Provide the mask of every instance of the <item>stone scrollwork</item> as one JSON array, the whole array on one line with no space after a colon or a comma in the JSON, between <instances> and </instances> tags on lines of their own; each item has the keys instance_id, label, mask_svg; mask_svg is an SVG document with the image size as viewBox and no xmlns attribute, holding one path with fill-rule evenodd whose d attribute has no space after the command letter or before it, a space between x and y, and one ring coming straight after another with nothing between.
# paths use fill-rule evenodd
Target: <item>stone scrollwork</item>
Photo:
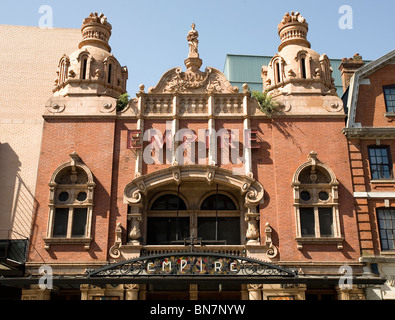
<instances>
[{"instance_id":1,"label":"stone scrollwork","mask_svg":"<svg viewBox=\"0 0 395 320\"><path fill-rule=\"evenodd\" d=\"M278 253L278 249L273 245L272 238L272 231L273 231L269 223L266 223L265 232L265 243L268 248L266 252L267 257L270 258L274 258L276 257Z\"/></svg>"},{"instance_id":2,"label":"stone scrollwork","mask_svg":"<svg viewBox=\"0 0 395 320\"><path fill-rule=\"evenodd\" d=\"M245 207L249 208L252 207L257 206L262 201L263 197L263 187L260 191L260 189L253 188L251 186L246 193L245 198Z\"/></svg>"},{"instance_id":3,"label":"stone scrollwork","mask_svg":"<svg viewBox=\"0 0 395 320\"><path fill-rule=\"evenodd\" d=\"M114 111L115 111L116 106L117 105L111 102L106 102L104 103L103 103L99 109L100 112L103 113L110 113Z\"/></svg>"},{"instance_id":4,"label":"stone scrollwork","mask_svg":"<svg viewBox=\"0 0 395 320\"><path fill-rule=\"evenodd\" d=\"M52 103L46 107L49 112L52 113L61 113L65 110L66 106L66 105L62 103L58 103L54 102L55 103Z\"/></svg>"},{"instance_id":5,"label":"stone scrollwork","mask_svg":"<svg viewBox=\"0 0 395 320\"><path fill-rule=\"evenodd\" d=\"M177 184L181 183L181 176L187 181L197 181L204 182L211 184L215 182L221 184L225 184L231 187L238 188L245 197L244 207L248 208L252 208L262 203L264 194L264 188L259 182L249 177L241 175L236 175L231 171L224 169L206 165L173 165L173 166L145 175L136 178L125 187L124 192L124 201L130 205L134 206L138 205L142 205L143 197L149 189L174 182Z\"/></svg>"},{"instance_id":6,"label":"stone scrollwork","mask_svg":"<svg viewBox=\"0 0 395 320\"><path fill-rule=\"evenodd\" d=\"M121 254L121 252L120 248L122 244L122 227L121 223L118 223L116 228L115 231L115 240L114 245L110 248L109 253L112 258L116 259L120 258Z\"/></svg>"}]
</instances>

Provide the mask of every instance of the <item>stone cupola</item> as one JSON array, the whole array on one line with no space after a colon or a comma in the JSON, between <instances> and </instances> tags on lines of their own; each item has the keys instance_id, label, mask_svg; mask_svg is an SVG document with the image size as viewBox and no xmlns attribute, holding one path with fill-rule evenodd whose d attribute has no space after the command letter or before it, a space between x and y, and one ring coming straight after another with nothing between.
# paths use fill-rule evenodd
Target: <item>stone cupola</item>
<instances>
[{"instance_id":1,"label":"stone cupola","mask_svg":"<svg viewBox=\"0 0 395 320\"><path fill-rule=\"evenodd\" d=\"M287 45L291 44L295 44L303 46L309 48L311 47L310 43L307 41L308 25L305 18L301 16L299 12L290 12L292 14L286 13L281 22L278 26L278 33L281 39L281 43L278 49L280 51Z\"/></svg>"},{"instance_id":2,"label":"stone cupola","mask_svg":"<svg viewBox=\"0 0 395 320\"><path fill-rule=\"evenodd\" d=\"M91 13L87 18L83 20L83 24L81 30L83 38L79 45L80 49L85 46L91 45L92 46L96 46L108 51L111 52L111 48L108 43L109 43L109 39L111 35L112 25L107 22L107 18L102 14L98 15L97 13Z\"/></svg>"},{"instance_id":3,"label":"stone cupola","mask_svg":"<svg viewBox=\"0 0 395 320\"><path fill-rule=\"evenodd\" d=\"M128 75L128 71L126 67L122 67L118 61L111 52L111 48L109 44L112 27L104 14L99 14L96 12L90 14L83 22L81 29L82 37L82 41L79 43L78 50L69 55L65 55L60 59L57 73L57 77L53 90L54 96L88 95L89 96L108 96L117 99L121 94L126 93L126 84Z\"/></svg>"},{"instance_id":4,"label":"stone cupola","mask_svg":"<svg viewBox=\"0 0 395 320\"><path fill-rule=\"evenodd\" d=\"M279 52L272 58L268 66L262 66L261 72L263 83L263 90L268 92L278 101L285 106L285 110L291 109L290 104L293 99L293 113L297 110L296 106L300 104L306 105L309 97L315 97L316 102L319 97L325 97L320 100L325 100L324 107L330 111L337 111L343 108L343 104L337 95L334 80L332 76L332 69L330 61L326 54L320 54L311 49L311 45L307 38L309 26L304 17L298 12L286 13L278 26L278 32L281 42L278 48ZM299 111L304 113L308 110L303 107L303 111L300 107ZM321 112L316 106L314 112ZM312 109L307 112L312 113Z\"/></svg>"}]
</instances>

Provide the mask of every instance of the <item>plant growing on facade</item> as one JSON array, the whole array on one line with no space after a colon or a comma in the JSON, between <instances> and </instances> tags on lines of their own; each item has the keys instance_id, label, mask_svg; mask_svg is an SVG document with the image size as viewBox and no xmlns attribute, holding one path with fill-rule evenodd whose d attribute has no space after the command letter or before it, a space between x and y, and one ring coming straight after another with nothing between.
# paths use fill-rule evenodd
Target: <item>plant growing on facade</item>
<instances>
[{"instance_id":1,"label":"plant growing on facade","mask_svg":"<svg viewBox=\"0 0 395 320\"><path fill-rule=\"evenodd\" d=\"M267 91L262 92L253 90L251 93L253 98L254 98L258 101L259 109L267 115L270 116L276 111L277 111L279 107L279 103L273 100L273 96L269 95Z\"/></svg>"},{"instance_id":2,"label":"plant growing on facade","mask_svg":"<svg viewBox=\"0 0 395 320\"><path fill-rule=\"evenodd\" d=\"M117 98L117 103L116 107L117 111L121 111L125 109L127 106L130 100L130 96L126 93L121 95L120 95L118 99Z\"/></svg>"}]
</instances>

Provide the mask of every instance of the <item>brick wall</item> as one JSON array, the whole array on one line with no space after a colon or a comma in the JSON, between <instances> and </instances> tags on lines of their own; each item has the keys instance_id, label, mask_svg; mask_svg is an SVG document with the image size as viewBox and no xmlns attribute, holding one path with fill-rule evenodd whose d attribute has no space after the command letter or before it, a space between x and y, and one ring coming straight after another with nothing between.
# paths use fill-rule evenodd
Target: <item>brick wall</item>
<instances>
[{"instance_id":1,"label":"brick wall","mask_svg":"<svg viewBox=\"0 0 395 320\"><path fill-rule=\"evenodd\" d=\"M42 116L45 104L52 94L51 90L53 86L59 61L64 53L71 53L76 49L81 38L80 29L56 29L46 30L35 27L0 25L0 122L0 180L2 184L0 191L0 230L13 230L30 238L33 212L38 207L34 197L43 123ZM13 237L19 237L15 233Z\"/></svg>"}]
</instances>

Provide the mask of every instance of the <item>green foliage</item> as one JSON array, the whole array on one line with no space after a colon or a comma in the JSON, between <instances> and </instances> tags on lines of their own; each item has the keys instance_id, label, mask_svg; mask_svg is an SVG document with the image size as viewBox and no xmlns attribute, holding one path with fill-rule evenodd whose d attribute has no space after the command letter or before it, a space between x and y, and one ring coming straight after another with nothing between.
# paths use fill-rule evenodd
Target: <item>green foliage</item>
<instances>
[{"instance_id":1,"label":"green foliage","mask_svg":"<svg viewBox=\"0 0 395 320\"><path fill-rule=\"evenodd\" d=\"M116 107L117 111L121 111L126 108L130 100L129 98L130 96L126 93L121 95L120 95L118 99L117 100L117 105Z\"/></svg>"},{"instance_id":2,"label":"green foliage","mask_svg":"<svg viewBox=\"0 0 395 320\"><path fill-rule=\"evenodd\" d=\"M268 92L267 91L263 92L257 91L252 91L251 93L253 98L255 98L258 102L261 111L270 116L276 111L278 110L279 104L275 101L274 101L272 96L268 94Z\"/></svg>"}]
</instances>

